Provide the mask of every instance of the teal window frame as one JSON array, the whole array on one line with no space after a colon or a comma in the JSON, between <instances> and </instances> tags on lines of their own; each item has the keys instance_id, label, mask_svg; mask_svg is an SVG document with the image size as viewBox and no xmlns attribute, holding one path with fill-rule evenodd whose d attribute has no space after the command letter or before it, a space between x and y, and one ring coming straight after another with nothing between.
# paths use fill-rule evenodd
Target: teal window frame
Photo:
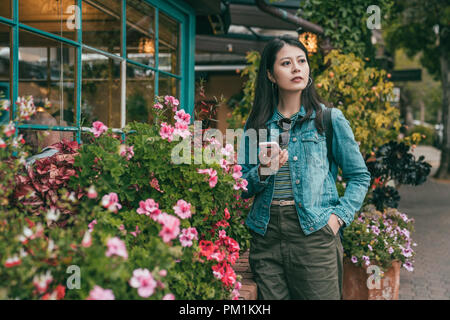
<instances>
[{"instance_id":1,"label":"teal window frame","mask_svg":"<svg viewBox=\"0 0 450 320\"><path fill-rule=\"evenodd\" d=\"M76 0L76 5L79 9L80 17L80 27L77 31L76 41L41 30L19 22L19 0L12 0L12 19L0 16L0 22L11 27L11 51L10 90L11 110L10 119L14 119L17 112L15 102L18 98L19 72L19 30L23 30L73 46L76 51L76 94L75 103L76 113L75 126L52 126L33 124L15 124L20 129L48 130L61 131L71 131L76 133L76 141L81 144L81 133L90 129L81 126L81 102L82 80L82 50L86 49L114 59L120 61L122 73L121 82L121 128L113 128L119 133L126 124L126 108L125 104L126 86L126 67L127 63L155 72L154 96L158 95L160 73L180 80L179 102L182 108L191 115L191 121L194 122L195 73L194 69L195 61L195 13L194 9L181 0L143 0L155 8L155 66L152 67L127 58L126 37L126 0L120 0L122 9L121 30L121 52L120 56L83 44L82 39L83 22L82 15L82 0ZM159 70L159 50L158 46L159 36L159 11L180 23L180 76L163 70Z\"/></svg>"}]
</instances>

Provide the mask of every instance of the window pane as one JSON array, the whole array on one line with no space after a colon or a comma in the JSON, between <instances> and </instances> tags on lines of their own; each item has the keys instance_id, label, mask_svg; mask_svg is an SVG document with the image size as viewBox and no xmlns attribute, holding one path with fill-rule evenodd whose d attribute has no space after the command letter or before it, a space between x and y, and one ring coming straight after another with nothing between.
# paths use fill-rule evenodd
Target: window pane
<instances>
[{"instance_id":1,"label":"window pane","mask_svg":"<svg viewBox=\"0 0 450 320\"><path fill-rule=\"evenodd\" d=\"M93 122L99 120L109 127L114 128L120 128L121 123L120 108L121 95L120 76L120 61L89 51L83 51L82 58L82 97L81 120L82 126L91 127Z\"/></svg>"},{"instance_id":2,"label":"window pane","mask_svg":"<svg viewBox=\"0 0 450 320\"><path fill-rule=\"evenodd\" d=\"M57 120L59 126L75 125L75 76L74 72L75 58L75 48L65 44L43 37L24 31L19 31L19 96L25 96L32 95L34 98L34 102L37 107L42 107L42 111L48 113Z\"/></svg>"},{"instance_id":3,"label":"window pane","mask_svg":"<svg viewBox=\"0 0 450 320\"><path fill-rule=\"evenodd\" d=\"M83 43L85 44L110 53L114 53L120 55L120 50L121 38L120 34L121 26L121 1L117 0L84 0L82 4L83 11L82 16Z\"/></svg>"},{"instance_id":4,"label":"window pane","mask_svg":"<svg viewBox=\"0 0 450 320\"><path fill-rule=\"evenodd\" d=\"M159 17L159 69L175 74L180 75L179 69L180 39L180 25L177 21L172 19L166 15L160 12Z\"/></svg>"},{"instance_id":5,"label":"window pane","mask_svg":"<svg viewBox=\"0 0 450 320\"><path fill-rule=\"evenodd\" d=\"M154 71L145 69L129 64L127 66L126 92L127 94L126 103L127 115L126 117L127 123L134 121L151 123L152 119L150 111L154 104Z\"/></svg>"},{"instance_id":6,"label":"window pane","mask_svg":"<svg viewBox=\"0 0 450 320\"><path fill-rule=\"evenodd\" d=\"M180 99L179 94L179 80L175 78L159 73L159 86L158 95L161 96L169 95L173 96L178 99Z\"/></svg>"},{"instance_id":7,"label":"window pane","mask_svg":"<svg viewBox=\"0 0 450 320\"><path fill-rule=\"evenodd\" d=\"M127 18L127 32L126 36L127 46L127 58L149 66L154 66L155 62L155 45L154 22L155 13L154 12L154 8L147 4L136 0L128 0L126 12Z\"/></svg>"},{"instance_id":8,"label":"window pane","mask_svg":"<svg viewBox=\"0 0 450 320\"><path fill-rule=\"evenodd\" d=\"M38 1L34 0L19 0L19 21L36 28L74 40L76 39L75 17L76 11L75 7L76 3L75 0L42 0Z\"/></svg>"},{"instance_id":9,"label":"window pane","mask_svg":"<svg viewBox=\"0 0 450 320\"><path fill-rule=\"evenodd\" d=\"M10 27L0 23L0 102L5 99L10 100L10 42L9 38L10 34ZM0 110L0 123L9 122L9 112Z\"/></svg>"},{"instance_id":10,"label":"window pane","mask_svg":"<svg viewBox=\"0 0 450 320\"><path fill-rule=\"evenodd\" d=\"M31 147L31 156L41 152L45 147L50 146L63 140L67 140L72 141L75 139L75 133L71 131L62 131L46 130L42 130L20 129L19 133L22 134L25 141L25 144ZM26 123L32 124L36 123L49 125L50 127L57 125L54 119L48 113L44 112L38 112ZM43 153L42 156L51 156L53 153Z\"/></svg>"},{"instance_id":11,"label":"window pane","mask_svg":"<svg viewBox=\"0 0 450 320\"><path fill-rule=\"evenodd\" d=\"M12 17L11 10L11 4L12 0L1 0L0 11L0 16L8 18L10 18Z\"/></svg>"}]
</instances>

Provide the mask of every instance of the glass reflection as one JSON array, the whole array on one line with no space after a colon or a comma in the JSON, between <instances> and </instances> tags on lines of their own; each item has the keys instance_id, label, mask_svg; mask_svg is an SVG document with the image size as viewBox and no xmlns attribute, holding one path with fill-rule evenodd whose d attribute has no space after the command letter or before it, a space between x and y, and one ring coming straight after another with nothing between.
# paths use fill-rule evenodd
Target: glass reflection
<instances>
[{"instance_id":1,"label":"glass reflection","mask_svg":"<svg viewBox=\"0 0 450 320\"><path fill-rule=\"evenodd\" d=\"M134 121L151 123L153 119L152 119L150 111L154 103L154 71L145 69L129 64L127 66L126 95L126 111L127 109L126 117L127 123Z\"/></svg>"},{"instance_id":2,"label":"glass reflection","mask_svg":"<svg viewBox=\"0 0 450 320\"><path fill-rule=\"evenodd\" d=\"M3 100L10 100L10 44L9 40L10 32L10 28L5 25L0 23L0 107ZM5 110L0 110L0 124L3 123L9 122L9 113Z\"/></svg>"},{"instance_id":3,"label":"glass reflection","mask_svg":"<svg viewBox=\"0 0 450 320\"><path fill-rule=\"evenodd\" d=\"M75 58L75 48L59 42L24 31L20 31L19 36L19 81L18 90L19 96L26 96L33 95L35 106L41 108L55 119L60 126L75 125L75 76L74 72Z\"/></svg>"},{"instance_id":4,"label":"glass reflection","mask_svg":"<svg viewBox=\"0 0 450 320\"><path fill-rule=\"evenodd\" d=\"M74 40L76 40L76 21L77 15L76 0L19 0L19 21L32 27Z\"/></svg>"},{"instance_id":5,"label":"glass reflection","mask_svg":"<svg viewBox=\"0 0 450 320\"><path fill-rule=\"evenodd\" d=\"M158 56L159 60L159 69L165 71L175 74L179 75L179 58L180 50L179 52L180 44L180 25L177 21L162 13L159 13L159 52Z\"/></svg>"},{"instance_id":6,"label":"glass reflection","mask_svg":"<svg viewBox=\"0 0 450 320\"><path fill-rule=\"evenodd\" d=\"M176 97L178 99L180 99L179 94L179 80L173 77L171 77L161 73L159 73L159 94L160 96L169 95Z\"/></svg>"},{"instance_id":7,"label":"glass reflection","mask_svg":"<svg viewBox=\"0 0 450 320\"><path fill-rule=\"evenodd\" d=\"M121 25L121 1L113 0L83 0L82 7L82 33L83 43L90 46L110 53L114 53L120 56L121 35L120 37Z\"/></svg>"},{"instance_id":8,"label":"glass reflection","mask_svg":"<svg viewBox=\"0 0 450 320\"><path fill-rule=\"evenodd\" d=\"M82 93L81 110L82 126L91 127L93 122L99 120L109 127L114 128L120 128L121 124L120 101L121 101L120 70L120 61L89 51L83 51L82 58Z\"/></svg>"},{"instance_id":9,"label":"glass reflection","mask_svg":"<svg viewBox=\"0 0 450 320\"><path fill-rule=\"evenodd\" d=\"M126 12L127 20L127 32L126 36L127 48L127 58L149 66L154 66L155 62L155 45L154 22L155 13L154 12L154 8L147 4L136 0L128 0Z\"/></svg>"},{"instance_id":10,"label":"glass reflection","mask_svg":"<svg viewBox=\"0 0 450 320\"><path fill-rule=\"evenodd\" d=\"M0 16L7 18L12 18L11 4L12 0L1 0L0 11Z\"/></svg>"}]
</instances>

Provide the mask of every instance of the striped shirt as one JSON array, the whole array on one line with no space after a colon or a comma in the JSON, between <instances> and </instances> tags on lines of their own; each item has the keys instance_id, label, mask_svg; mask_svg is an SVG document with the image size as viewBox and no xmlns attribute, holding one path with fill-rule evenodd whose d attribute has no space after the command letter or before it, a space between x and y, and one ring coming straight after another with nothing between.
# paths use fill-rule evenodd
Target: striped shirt
<instances>
[{"instance_id":1,"label":"striped shirt","mask_svg":"<svg viewBox=\"0 0 450 320\"><path fill-rule=\"evenodd\" d=\"M273 199L294 199L292 188L290 172L289 165L289 160L287 160L283 166L279 169L275 176L274 185L274 192ZM295 121L298 116L298 112L291 116L291 121ZM277 110L277 114L278 120L285 117Z\"/></svg>"}]
</instances>

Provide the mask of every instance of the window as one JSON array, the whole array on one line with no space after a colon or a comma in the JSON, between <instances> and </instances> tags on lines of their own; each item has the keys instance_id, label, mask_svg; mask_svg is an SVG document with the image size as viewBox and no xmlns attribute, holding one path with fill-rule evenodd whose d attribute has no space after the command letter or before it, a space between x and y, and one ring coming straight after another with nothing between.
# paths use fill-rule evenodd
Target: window
<instances>
[{"instance_id":1,"label":"window","mask_svg":"<svg viewBox=\"0 0 450 320\"><path fill-rule=\"evenodd\" d=\"M19 127L24 134L35 136L40 148L50 141L65 138L81 140L82 132L92 126L92 122L98 120L113 128L119 129L131 121L151 122L150 113L156 95L172 95L178 98L182 107L193 116L194 74L193 44L195 13L183 0L3 0L0 9L0 99L5 98L15 101L19 96L32 95L39 111L35 118ZM9 121L12 115L3 115L1 121ZM12 104L12 113L17 112Z\"/></svg>"},{"instance_id":2,"label":"window","mask_svg":"<svg viewBox=\"0 0 450 320\"><path fill-rule=\"evenodd\" d=\"M76 122L75 113L75 75L74 71L75 57L75 47L25 31L20 31L19 36L19 65L18 92L19 96L24 96L33 95L35 106L43 108L42 112L46 112L56 119L59 126L74 126Z\"/></svg>"},{"instance_id":3,"label":"window","mask_svg":"<svg viewBox=\"0 0 450 320\"><path fill-rule=\"evenodd\" d=\"M4 24L0 23L0 101L6 99L6 100L10 99L10 62L10 48L9 44L10 34L10 27ZM9 112L2 112L0 116L0 124L9 122Z\"/></svg>"}]
</instances>

